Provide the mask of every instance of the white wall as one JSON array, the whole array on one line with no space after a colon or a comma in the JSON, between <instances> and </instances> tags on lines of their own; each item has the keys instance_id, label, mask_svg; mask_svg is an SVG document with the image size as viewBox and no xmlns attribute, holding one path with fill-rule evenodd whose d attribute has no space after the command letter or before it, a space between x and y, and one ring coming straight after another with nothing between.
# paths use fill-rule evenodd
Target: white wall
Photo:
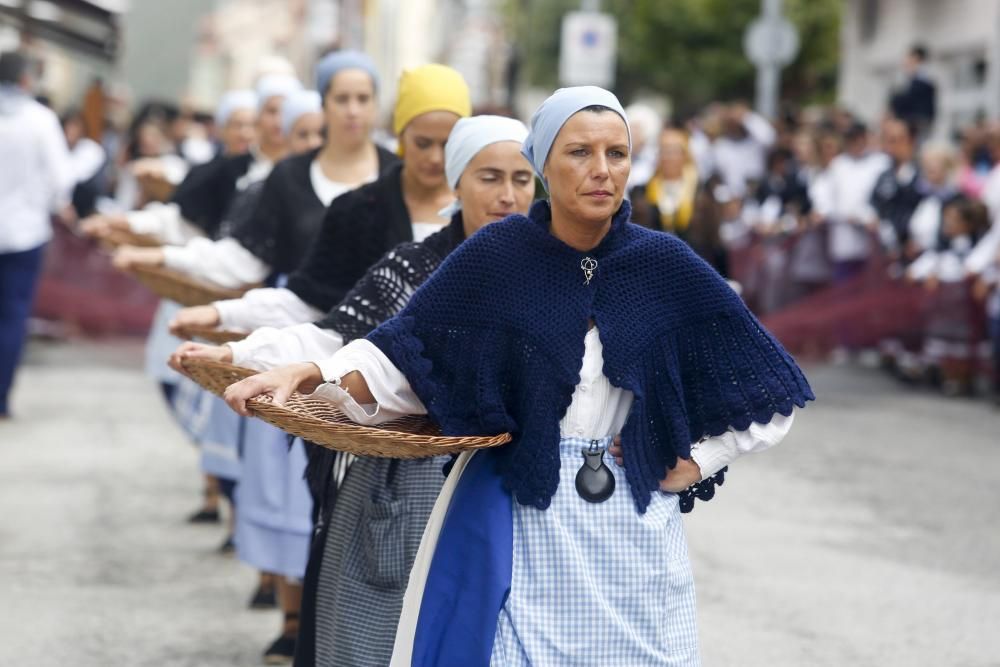
<instances>
[{"instance_id":1,"label":"white wall","mask_svg":"<svg viewBox=\"0 0 1000 667\"><path fill-rule=\"evenodd\" d=\"M886 108L890 88L900 80L901 63L910 46L917 42L925 44L931 53L929 70L938 87L938 118L934 133L940 137L947 136L954 125L971 116L976 109L983 108L994 115L999 111L1000 99L993 91L997 90L998 73L992 70L983 85L974 87L968 79L969 63L981 57L996 70L1000 68L996 53L1000 45L1000 3L995 0L877 0L878 11L873 35L868 40L863 37L863 8L873 0L846 0L841 31L841 57L838 90L840 103L871 122L877 120Z\"/></svg>"}]
</instances>

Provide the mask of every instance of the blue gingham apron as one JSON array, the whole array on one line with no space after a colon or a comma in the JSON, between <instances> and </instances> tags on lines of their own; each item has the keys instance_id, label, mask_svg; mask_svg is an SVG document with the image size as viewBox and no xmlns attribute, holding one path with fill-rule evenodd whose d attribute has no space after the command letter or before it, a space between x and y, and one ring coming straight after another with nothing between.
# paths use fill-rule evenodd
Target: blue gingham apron
<instances>
[{"instance_id":1,"label":"blue gingham apron","mask_svg":"<svg viewBox=\"0 0 1000 667\"><path fill-rule=\"evenodd\" d=\"M583 461L581 451L592 441L575 437L561 440L560 485L545 511L501 500L498 478L486 452L475 455L463 474L450 505L424 589L411 664L420 667L451 665L505 667L610 667L699 666L694 585L676 494L655 494L645 514L638 514L623 471L605 454L605 462L616 478L616 491L605 503L586 503L575 491L575 476ZM509 507L503 516L511 519L505 528L490 507ZM507 557L512 569L490 565ZM611 438L598 441L606 447Z\"/></svg>"}]
</instances>

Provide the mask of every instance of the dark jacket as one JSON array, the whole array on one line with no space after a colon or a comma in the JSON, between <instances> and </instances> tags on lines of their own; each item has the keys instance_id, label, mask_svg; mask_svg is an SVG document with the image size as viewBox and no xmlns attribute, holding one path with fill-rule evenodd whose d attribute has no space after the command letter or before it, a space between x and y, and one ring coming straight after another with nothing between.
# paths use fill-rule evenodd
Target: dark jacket
<instances>
[{"instance_id":1,"label":"dark jacket","mask_svg":"<svg viewBox=\"0 0 1000 667\"><path fill-rule=\"evenodd\" d=\"M245 214L230 212L234 225L230 235L258 258L270 266L276 274L290 273L300 266L320 229L327 209L317 195L311 183L310 168L321 148L281 160L274 168ZM377 146L379 177L400 161L397 155Z\"/></svg>"},{"instance_id":2,"label":"dark jacket","mask_svg":"<svg viewBox=\"0 0 1000 667\"><path fill-rule=\"evenodd\" d=\"M902 90L893 95L890 101L890 106L894 114L899 118L914 122L923 127L930 125L936 116L936 86L929 80L919 75L911 78L907 86Z\"/></svg>"},{"instance_id":3,"label":"dark jacket","mask_svg":"<svg viewBox=\"0 0 1000 667\"><path fill-rule=\"evenodd\" d=\"M219 155L207 163L193 167L173 193L171 202L177 204L183 217L199 228L210 238L219 238L220 227L234 199L238 194L237 183L241 177L245 175L254 161L253 155L249 153L233 156Z\"/></svg>"},{"instance_id":4,"label":"dark jacket","mask_svg":"<svg viewBox=\"0 0 1000 667\"><path fill-rule=\"evenodd\" d=\"M320 229L304 261L288 280L287 288L308 304L325 312L341 301L370 266L389 250L400 243L412 240L412 223L403 198L401 179L402 164L397 164L376 181L349 192L334 200L328 208Z\"/></svg>"},{"instance_id":5,"label":"dark jacket","mask_svg":"<svg viewBox=\"0 0 1000 667\"><path fill-rule=\"evenodd\" d=\"M890 224L895 233L899 247L905 247L909 239L909 223L914 211L924 196L920 186L920 171L914 162L906 165L894 165L881 174L877 181L871 197L871 203L880 220Z\"/></svg>"}]
</instances>

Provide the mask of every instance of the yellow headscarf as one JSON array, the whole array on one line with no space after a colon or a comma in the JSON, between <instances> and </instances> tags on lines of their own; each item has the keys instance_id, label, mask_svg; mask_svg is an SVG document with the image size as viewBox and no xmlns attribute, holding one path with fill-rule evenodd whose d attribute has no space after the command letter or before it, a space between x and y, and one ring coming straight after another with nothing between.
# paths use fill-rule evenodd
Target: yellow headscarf
<instances>
[{"instance_id":1,"label":"yellow headscarf","mask_svg":"<svg viewBox=\"0 0 1000 667\"><path fill-rule=\"evenodd\" d=\"M417 116L432 111L450 111L461 117L471 116L471 103L469 89L461 74L452 68L438 64L427 64L402 73L398 88L398 95L393 118L393 129L398 137L405 127Z\"/></svg>"}]
</instances>

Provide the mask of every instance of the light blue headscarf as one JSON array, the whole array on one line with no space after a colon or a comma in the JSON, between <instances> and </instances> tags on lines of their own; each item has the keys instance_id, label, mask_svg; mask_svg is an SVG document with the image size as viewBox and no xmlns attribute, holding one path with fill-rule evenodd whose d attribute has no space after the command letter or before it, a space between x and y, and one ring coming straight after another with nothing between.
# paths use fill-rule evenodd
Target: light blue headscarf
<instances>
[{"instance_id":1,"label":"light blue headscarf","mask_svg":"<svg viewBox=\"0 0 1000 667\"><path fill-rule=\"evenodd\" d=\"M454 126L445 145L445 171L448 184L454 190L467 166L478 153L488 146L499 142L510 141L522 144L529 132L524 124L515 119L492 115L482 115L460 119ZM440 216L449 218L461 209L461 203L457 200L439 212Z\"/></svg>"},{"instance_id":2,"label":"light blue headscarf","mask_svg":"<svg viewBox=\"0 0 1000 667\"><path fill-rule=\"evenodd\" d=\"M364 71L371 77L374 90L378 92L379 80L377 69L374 62L363 52L352 50L345 50L331 53L322 58L316 66L316 89L324 97L331 81L339 72L350 69L356 69Z\"/></svg>"},{"instance_id":3,"label":"light blue headscarf","mask_svg":"<svg viewBox=\"0 0 1000 667\"><path fill-rule=\"evenodd\" d=\"M247 109L256 112L258 103L256 93L252 90L231 90L224 93L218 104L215 116L215 125L220 128L226 124L233 113L238 110L243 109Z\"/></svg>"},{"instance_id":4,"label":"light blue headscarf","mask_svg":"<svg viewBox=\"0 0 1000 667\"><path fill-rule=\"evenodd\" d=\"M560 130L570 117L583 109L593 106L605 107L617 113L624 120L629 136L629 147L631 151L631 135L625 111L616 96L607 90L594 86L581 86L559 89L543 102L533 115L531 119L529 134L523 145L522 153L532 164L536 174L548 190L548 185L543 175L543 170L553 143Z\"/></svg>"},{"instance_id":5,"label":"light blue headscarf","mask_svg":"<svg viewBox=\"0 0 1000 667\"><path fill-rule=\"evenodd\" d=\"M310 90L299 90L286 97L282 107L282 131L287 136L299 118L308 113L322 113L322 101L318 92Z\"/></svg>"}]
</instances>

